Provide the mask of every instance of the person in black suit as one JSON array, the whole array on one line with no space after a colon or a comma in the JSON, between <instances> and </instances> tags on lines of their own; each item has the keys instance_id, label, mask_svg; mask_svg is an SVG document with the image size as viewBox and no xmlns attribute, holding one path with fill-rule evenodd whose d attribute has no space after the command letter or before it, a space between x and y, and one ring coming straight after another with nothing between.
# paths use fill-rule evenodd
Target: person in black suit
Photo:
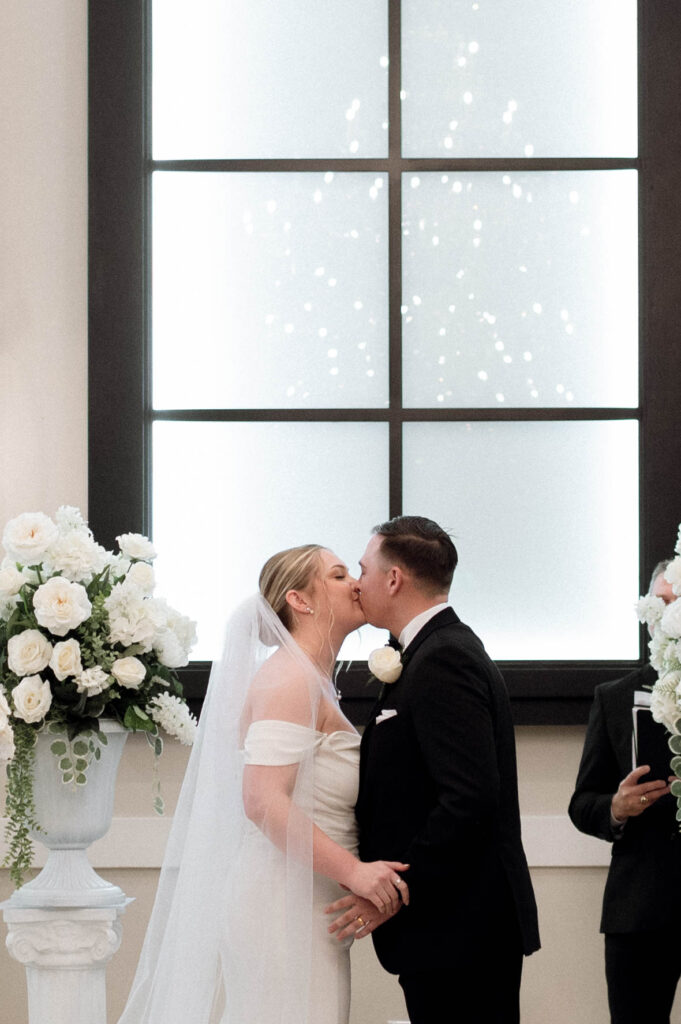
<instances>
[{"instance_id":1,"label":"person in black suit","mask_svg":"<svg viewBox=\"0 0 681 1024\"><path fill-rule=\"evenodd\" d=\"M681 845L674 798L670 796L668 783L670 754L665 727L653 721L646 706L657 675L649 664L621 679L596 686L576 786L568 809L572 821L579 830L613 843L612 856L604 893L600 931L605 934L605 969L612 1024L668 1024L681 967L681 953L678 940L678 920L681 913ZM663 574L668 562L662 562L654 570L649 593L669 603L677 598ZM634 716L639 750L635 767L633 755Z\"/></svg>"},{"instance_id":2,"label":"person in black suit","mask_svg":"<svg viewBox=\"0 0 681 1024\"><path fill-rule=\"evenodd\" d=\"M350 895L333 906L346 912L331 927L342 935L372 933L377 956L385 970L399 975L412 1024L439 1024L448 1019L479 1024L509 1024L519 1020L519 989L523 956L539 948L536 906L520 833L514 736L508 696L502 678L477 636L460 620L446 601L458 555L450 537L436 523L421 517L398 517L376 528L361 561L360 599L369 623L389 629L403 647L401 676L385 688L362 737L357 811L361 859L387 858L406 862L410 901L386 921L365 903Z\"/></svg>"}]
</instances>

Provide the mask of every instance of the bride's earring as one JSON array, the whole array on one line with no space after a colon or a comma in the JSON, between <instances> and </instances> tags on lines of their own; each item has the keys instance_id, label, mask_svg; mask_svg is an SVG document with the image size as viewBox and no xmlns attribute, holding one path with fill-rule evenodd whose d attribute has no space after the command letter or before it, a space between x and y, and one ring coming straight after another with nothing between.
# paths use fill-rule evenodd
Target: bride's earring
<instances>
[{"instance_id":1,"label":"bride's earring","mask_svg":"<svg viewBox=\"0 0 681 1024\"><path fill-rule=\"evenodd\" d=\"M307 606L306 608L306 612L310 614L314 614L313 610L311 607Z\"/></svg>"}]
</instances>

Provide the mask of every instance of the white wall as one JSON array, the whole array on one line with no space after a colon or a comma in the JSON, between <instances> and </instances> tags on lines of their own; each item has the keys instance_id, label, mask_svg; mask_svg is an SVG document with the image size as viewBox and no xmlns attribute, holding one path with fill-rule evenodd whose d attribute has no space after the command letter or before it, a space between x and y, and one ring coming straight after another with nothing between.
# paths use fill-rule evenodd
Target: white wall
<instances>
[{"instance_id":1,"label":"white wall","mask_svg":"<svg viewBox=\"0 0 681 1024\"><path fill-rule=\"evenodd\" d=\"M0 525L22 510L53 512L63 502L86 508L86 371L87 235L86 0L0 0L0 154L0 382ZM543 949L526 963L522 996L524 1024L572 1024L576 1019L601 1024L607 1021L598 920L604 879L603 848L574 845L563 817L574 780L583 738L583 729L525 728L518 731L521 804L540 911ZM123 946L109 968L109 1016L115 1021L125 999L151 905L157 875L154 854L144 866L142 831L160 827L143 819L133 831L139 838L124 852L115 844L99 856L103 874L136 898L124 918ZM397 983L377 967L368 941L355 946L353 1024L381 1024L389 1019L403 1019L403 1005ZM130 738L120 774L112 838L129 835L129 817L148 818L151 804L151 768L144 740ZM3 1019L17 1023L26 1019L24 971L0 948L0 987ZM170 809L182 777L185 752L168 743L162 766L163 785ZM7 872L0 871L0 900L11 892Z\"/></svg>"}]
</instances>

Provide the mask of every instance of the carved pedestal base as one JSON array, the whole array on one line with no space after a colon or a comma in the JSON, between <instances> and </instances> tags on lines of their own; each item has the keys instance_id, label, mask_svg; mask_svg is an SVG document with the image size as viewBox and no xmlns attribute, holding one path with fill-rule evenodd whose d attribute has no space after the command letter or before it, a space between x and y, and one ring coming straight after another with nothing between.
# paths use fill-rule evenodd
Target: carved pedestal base
<instances>
[{"instance_id":1,"label":"carved pedestal base","mask_svg":"<svg viewBox=\"0 0 681 1024\"><path fill-rule=\"evenodd\" d=\"M25 966L27 975L29 1015L30 1024L106 1024L106 1000L105 977L106 965L120 945L122 928L120 918L129 900L124 900L115 908L14 909L4 904L3 915L8 928L7 947L11 956Z\"/></svg>"}]
</instances>

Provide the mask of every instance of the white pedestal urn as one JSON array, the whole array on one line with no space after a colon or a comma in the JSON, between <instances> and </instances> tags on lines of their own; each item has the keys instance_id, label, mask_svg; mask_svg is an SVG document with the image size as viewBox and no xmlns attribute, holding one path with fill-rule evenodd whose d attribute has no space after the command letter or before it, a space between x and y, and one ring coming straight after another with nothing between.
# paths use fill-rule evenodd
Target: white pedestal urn
<instances>
[{"instance_id":1,"label":"white pedestal urn","mask_svg":"<svg viewBox=\"0 0 681 1024\"><path fill-rule=\"evenodd\" d=\"M119 905L126 900L123 891L97 875L88 861L86 850L96 840L104 836L110 827L112 818L116 775L128 732L115 720L102 720L99 726L109 742L101 748L101 758L90 763L86 785L63 784L55 756L50 748L58 736L47 731L40 732L37 738L34 779L34 799L36 819L43 831L33 833L33 838L49 848L47 863L37 877L16 890L6 905L15 908L78 907L110 907Z\"/></svg>"},{"instance_id":2,"label":"white pedestal urn","mask_svg":"<svg viewBox=\"0 0 681 1024\"><path fill-rule=\"evenodd\" d=\"M128 732L115 721L100 722L109 742L101 748L101 758L90 763L85 786L64 785L50 746L58 737L46 731L37 736L34 788L36 819L44 831L33 836L49 848L48 860L37 878L19 888L2 906L4 920L8 926L7 949L27 970L29 1024L106 1024L105 966L119 947L121 938L121 915L129 901L121 889L101 878L92 868L85 853L89 845L108 831L112 817L116 774Z\"/></svg>"}]
</instances>

